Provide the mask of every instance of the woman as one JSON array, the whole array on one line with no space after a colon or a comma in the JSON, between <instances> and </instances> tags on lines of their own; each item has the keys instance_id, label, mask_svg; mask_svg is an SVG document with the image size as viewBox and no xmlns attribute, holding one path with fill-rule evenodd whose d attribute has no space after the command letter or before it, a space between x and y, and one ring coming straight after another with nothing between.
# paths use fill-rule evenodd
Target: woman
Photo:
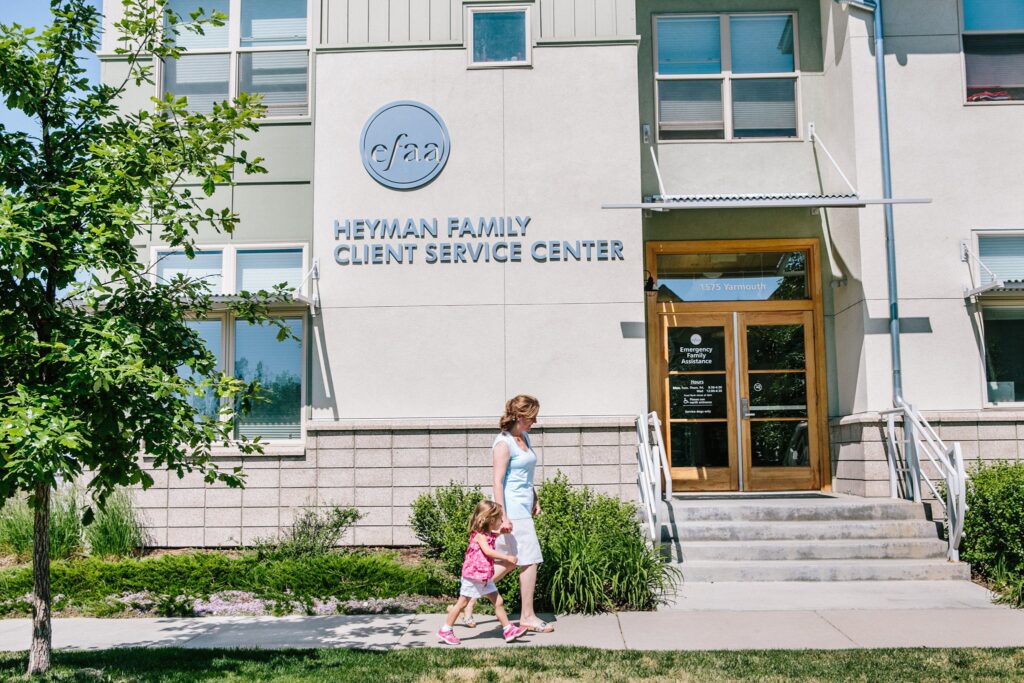
<instances>
[{"instance_id":1,"label":"woman","mask_svg":"<svg viewBox=\"0 0 1024 683\"><path fill-rule=\"evenodd\" d=\"M543 560L532 518L541 512L533 484L534 474L537 458L531 446L528 431L535 424L539 409L539 401L532 396L520 395L509 400L499 424L500 430L492 448L494 501L502 507L501 535L496 544L496 549L503 554L517 556L520 573L521 601L520 625L534 632L550 632L555 629L535 615L533 602L538 566ZM515 567L507 563L496 560L494 580L498 580ZM471 622L471 605L467 610L466 621Z\"/></svg>"}]
</instances>

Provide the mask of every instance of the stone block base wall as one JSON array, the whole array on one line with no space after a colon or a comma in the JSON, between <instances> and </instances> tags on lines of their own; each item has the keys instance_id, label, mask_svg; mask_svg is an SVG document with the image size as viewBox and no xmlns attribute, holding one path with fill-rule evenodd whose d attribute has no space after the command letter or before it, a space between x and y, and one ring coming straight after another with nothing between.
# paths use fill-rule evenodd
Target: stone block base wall
<instances>
[{"instance_id":1,"label":"stone block base wall","mask_svg":"<svg viewBox=\"0 0 1024 683\"><path fill-rule=\"evenodd\" d=\"M272 538L291 525L300 509L354 506L365 515L342 542L362 546L397 546L418 544L408 524L412 501L419 495L451 481L480 487L490 496L492 479L491 449L496 433L493 428L432 428L427 424L421 428L309 429L305 447L267 448L265 455L240 457L225 452L216 458L223 467L243 466L248 479L244 490L205 485L197 473L182 477L150 469L156 483L151 489L134 491L135 500L155 547L227 547L252 544L257 538ZM636 500L635 432L632 424L621 422L611 424L534 428L530 436L538 458L536 484L563 471L571 483L628 500Z\"/></svg>"},{"instance_id":2,"label":"stone block base wall","mask_svg":"<svg viewBox=\"0 0 1024 683\"><path fill-rule=\"evenodd\" d=\"M830 419L831 452L833 487L836 492L868 497L886 497L890 495L889 474L886 450L885 419L877 413L863 413ZM1024 461L1024 411L987 410L983 411L923 413L925 417L945 443L959 442L967 467L978 461ZM929 463L922 463L923 470L934 480L937 474ZM922 491L926 498L932 498L931 491ZM940 514L942 509L932 506Z\"/></svg>"}]
</instances>

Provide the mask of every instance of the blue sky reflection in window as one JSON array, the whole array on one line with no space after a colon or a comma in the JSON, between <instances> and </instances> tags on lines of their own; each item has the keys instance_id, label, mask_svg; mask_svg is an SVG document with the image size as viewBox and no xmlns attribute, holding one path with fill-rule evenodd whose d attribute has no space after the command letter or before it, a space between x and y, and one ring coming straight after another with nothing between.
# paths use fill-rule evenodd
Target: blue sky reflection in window
<instances>
[{"instance_id":1,"label":"blue sky reflection in window","mask_svg":"<svg viewBox=\"0 0 1024 683\"><path fill-rule=\"evenodd\" d=\"M473 27L473 63L514 62L526 62L526 10L515 10L513 11L481 11L472 13Z\"/></svg>"}]
</instances>

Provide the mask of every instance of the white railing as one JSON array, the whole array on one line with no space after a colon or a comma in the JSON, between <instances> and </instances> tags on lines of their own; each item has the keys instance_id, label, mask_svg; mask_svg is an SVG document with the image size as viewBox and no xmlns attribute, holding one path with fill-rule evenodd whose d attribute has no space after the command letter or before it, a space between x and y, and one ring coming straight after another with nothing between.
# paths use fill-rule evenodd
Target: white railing
<instances>
[{"instance_id":1,"label":"white railing","mask_svg":"<svg viewBox=\"0 0 1024 683\"><path fill-rule=\"evenodd\" d=\"M652 539L655 543L660 543L662 537L659 513L662 502L666 497L670 483L669 473L660 420L656 412L638 415L636 420L638 476L637 480L640 504Z\"/></svg>"},{"instance_id":2,"label":"white railing","mask_svg":"<svg viewBox=\"0 0 1024 683\"><path fill-rule=\"evenodd\" d=\"M945 511L948 545L947 558L952 561L959 561L958 547L963 534L964 517L966 510L966 476L960 444L955 442L947 446L923 416L909 404L880 413L886 418L887 434L887 455L891 496L921 502L922 480ZM945 491L943 496L922 464L922 455L933 471L943 480ZM896 439L897 416L902 418L903 436L901 440Z\"/></svg>"}]
</instances>

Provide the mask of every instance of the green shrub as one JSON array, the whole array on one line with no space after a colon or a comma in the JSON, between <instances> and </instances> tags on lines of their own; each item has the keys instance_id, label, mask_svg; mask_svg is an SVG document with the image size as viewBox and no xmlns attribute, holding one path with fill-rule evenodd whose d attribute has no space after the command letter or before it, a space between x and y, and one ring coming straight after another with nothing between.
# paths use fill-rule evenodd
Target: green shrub
<instances>
[{"instance_id":1,"label":"green shrub","mask_svg":"<svg viewBox=\"0 0 1024 683\"><path fill-rule=\"evenodd\" d=\"M611 497L595 494L587 488L573 488L560 472L557 477L542 483L537 492L543 513L534 520L545 561L539 566L535 602L538 608L549 608L561 613L576 612L590 613L614 609L652 609L679 580L678 570L664 562L659 553L644 537L635 505ZM426 544L430 554L440 558L446 570L458 577L467 543L466 527L473 508L483 496L478 488L470 489L454 483L421 496L414 501L411 522L417 537ZM514 572L497 584L505 600L514 607L518 602L520 588Z\"/></svg>"},{"instance_id":2,"label":"green shrub","mask_svg":"<svg viewBox=\"0 0 1024 683\"><path fill-rule=\"evenodd\" d=\"M343 533L364 516L356 508L335 506L327 510L305 509L299 514L294 523L277 541L262 539L256 541L255 550L258 558L274 558L279 559L312 557L335 552L335 547Z\"/></svg>"},{"instance_id":3,"label":"green shrub","mask_svg":"<svg viewBox=\"0 0 1024 683\"><path fill-rule=\"evenodd\" d=\"M127 491L119 490L107 498L104 509L97 511L93 523L85 527L85 536L91 555L103 558L120 558L138 555L146 546L149 540Z\"/></svg>"},{"instance_id":4,"label":"green shrub","mask_svg":"<svg viewBox=\"0 0 1024 683\"><path fill-rule=\"evenodd\" d=\"M220 591L248 591L262 598L298 599L335 597L346 599L384 598L404 595L451 596L455 583L431 561L418 566L401 563L395 552L364 552L336 553L287 559L262 559L251 553L235 558L215 551L170 555L144 559L129 559L113 562L90 558L54 562L51 566L51 586L54 594L61 594L70 605L100 604L110 596L144 591L162 597L159 611L173 613L180 596L206 597ZM0 603L15 601L32 590L32 574L30 565L0 570Z\"/></svg>"},{"instance_id":5,"label":"green shrub","mask_svg":"<svg viewBox=\"0 0 1024 683\"><path fill-rule=\"evenodd\" d=\"M964 522L964 535L961 545L961 558L986 577L991 577L999 566L1004 575L1024 576L1024 463L994 463L986 466L979 465L971 470L967 484L967 510Z\"/></svg>"},{"instance_id":6,"label":"green shrub","mask_svg":"<svg viewBox=\"0 0 1024 683\"><path fill-rule=\"evenodd\" d=\"M73 487L57 491L51 498L51 507L49 537L51 559L64 559L80 554L83 549L83 530L78 493ZM0 509L0 551L15 555L22 560L31 559L32 553L34 530L34 514L25 498L15 498L6 501Z\"/></svg>"},{"instance_id":7,"label":"green shrub","mask_svg":"<svg viewBox=\"0 0 1024 683\"><path fill-rule=\"evenodd\" d=\"M468 529L470 518L477 504L485 498L479 487L468 488L455 482L451 483L419 496L413 501L410 523L416 537L425 544L428 556L440 559L445 568L455 576L459 576L468 542Z\"/></svg>"}]
</instances>

